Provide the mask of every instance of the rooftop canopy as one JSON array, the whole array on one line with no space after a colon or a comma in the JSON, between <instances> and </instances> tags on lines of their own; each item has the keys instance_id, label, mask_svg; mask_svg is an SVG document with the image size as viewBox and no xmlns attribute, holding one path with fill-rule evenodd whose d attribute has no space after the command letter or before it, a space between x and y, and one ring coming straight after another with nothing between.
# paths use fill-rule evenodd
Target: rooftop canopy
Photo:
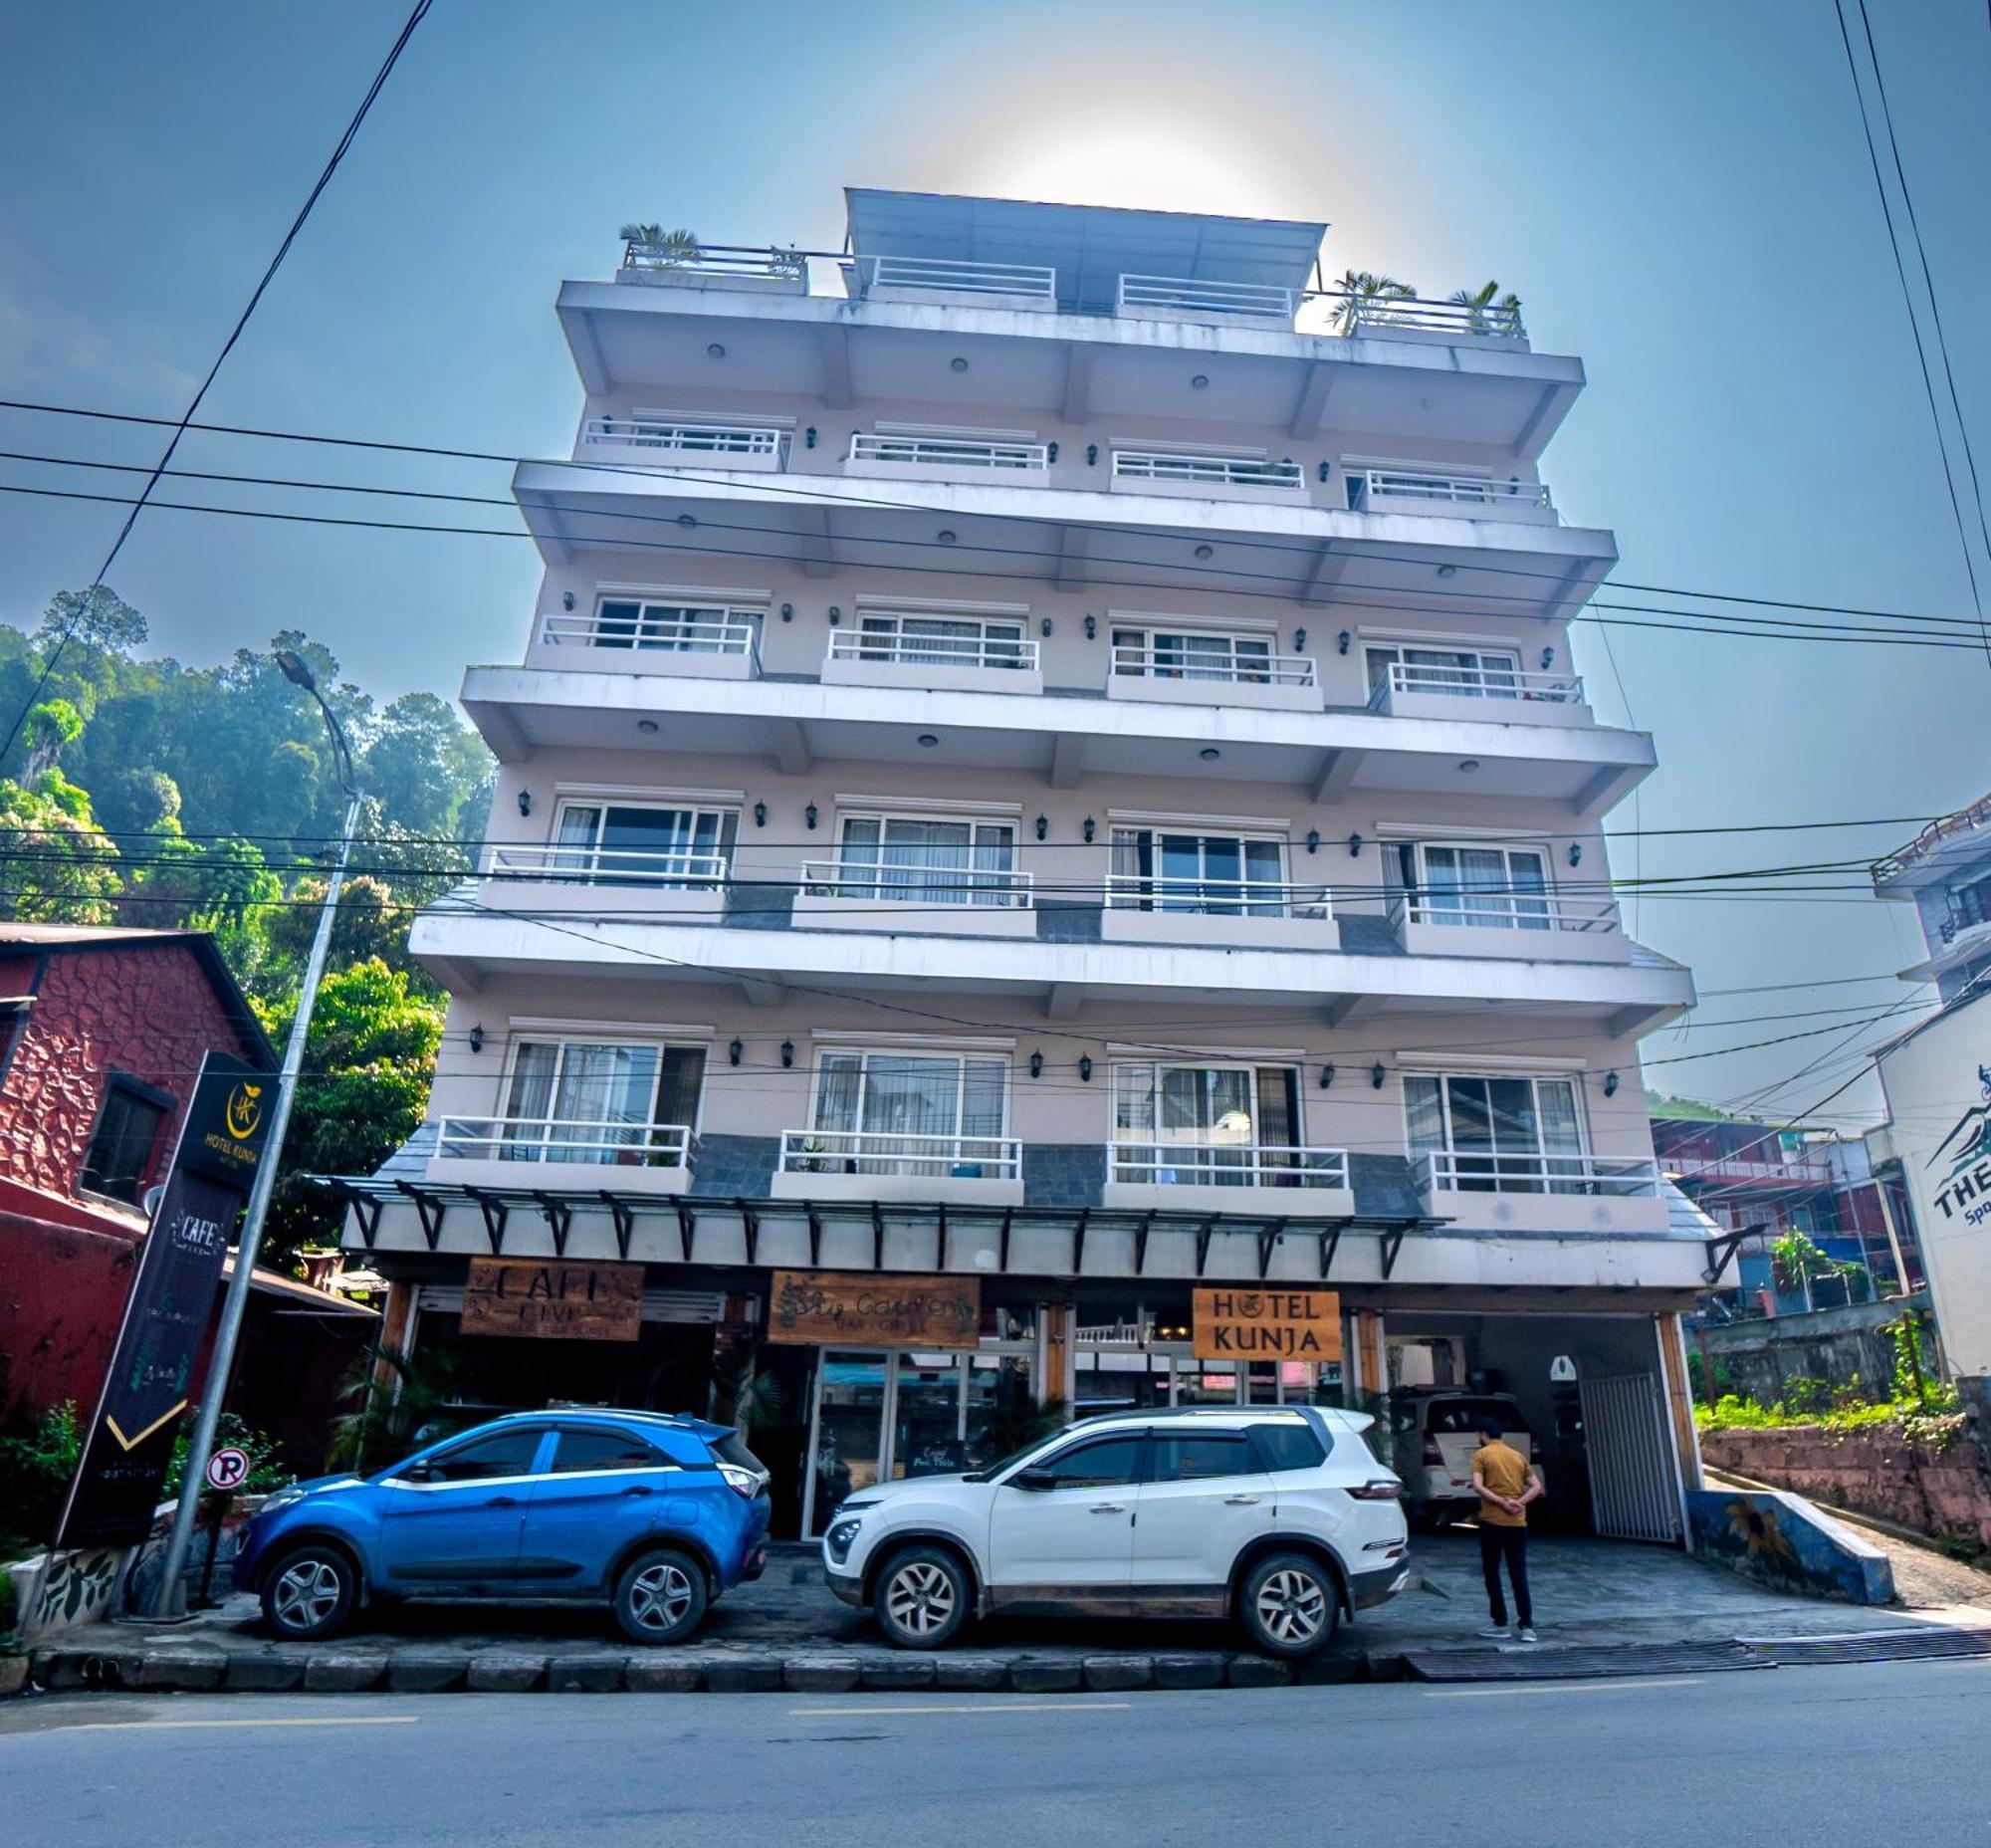
<instances>
[{"instance_id":1,"label":"rooftop canopy","mask_svg":"<svg viewBox=\"0 0 1991 1848\"><path fill-rule=\"evenodd\" d=\"M959 263L1054 266L1059 307L1076 312L1114 312L1122 274L1207 282L1230 282L1296 290L1309 286L1327 224L1057 204L981 197L846 188L849 246L858 257L898 256Z\"/></svg>"}]
</instances>

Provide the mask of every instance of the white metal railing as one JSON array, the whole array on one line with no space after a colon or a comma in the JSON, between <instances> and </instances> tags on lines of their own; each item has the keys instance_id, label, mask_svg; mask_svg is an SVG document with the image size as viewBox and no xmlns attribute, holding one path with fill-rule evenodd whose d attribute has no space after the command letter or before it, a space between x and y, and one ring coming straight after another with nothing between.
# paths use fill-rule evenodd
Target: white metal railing
<instances>
[{"instance_id":1,"label":"white metal railing","mask_svg":"<svg viewBox=\"0 0 1991 1848\"><path fill-rule=\"evenodd\" d=\"M990 439L928 437L859 432L852 435L848 460L860 462L984 468L992 470L1041 472L1048 468L1048 447L1046 443Z\"/></svg>"},{"instance_id":2,"label":"white metal railing","mask_svg":"<svg viewBox=\"0 0 1991 1848\"><path fill-rule=\"evenodd\" d=\"M1160 309L1282 321L1290 326L1295 316L1298 297L1290 288L1244 283L1122 274L1119 279L1117 306L1120 314L1138 315Z\"/></svg>"},{"instance_id":3,"label":"white metal railing","mask_svg":"<svg viewBox=\"0 0 1991 1848\"><path fill-rule=\"evenodd\" d=\"M1526 338L1518 309L1497 304L1480 306L1420 300L1415 298L1355 297L1334 293L1327 298L1337 303L1337 319L1349 334L1397 329L1470 337Z\"/></svg>"},{"instance_id":4,"label":"white metal railing","mask_svg":"<svg viewBox=\"0 0 1991 1848\"><path fill-rule=\"evenodd\" d=\"M1341 1149L1307 1148L1277 1145L1220 1145L1126 1142L1109 1145L1110 1180L1148 1185L1174 1185L1347 1189L1350 1184L1347 1152Z\"/></svg>"},{"instance_id":5,"label":"white metal railing","mask_svg":"<svg viewBox=\"0 0 1991 1848\"><path fill-rule=\"evenodd\" d=\"M495 843L486 848L485 877L541 879L589 883L653 883L677 886L710 886L724 884L730 876L730 858L727 854L685 849L655 850L585 844L536 843Z\"/></svg>"},{"instance_id":6,"label":"white metal railing","mask_svg":"<svg viewBox=\"0 0 1991 1848\"><path fill-rule=\"evenodd\" d=\"M687 616L671 614L657 605L630 615L605 614L601 611L546 614L541 621L541 640L552 645L567 644L652 651L755 656L757 652L757 624L739 612L729 610L724 616Z\"/></svg>"},{"instance_id":7,"label":"white metal railing","mask_svg":"<svg viewBox=\"0 0 1991 1848\"><path fill-rule=\"evenodd\" d=\"M880 288L903 288L1011 296L1023 302L1055 302L1056 272L1054 267L881 255L851 259L850 266L856 293L865 296Z\"/></svg>"},{"instance_id":8,"label":"white metal railing","mask_svg":"<svg viewBox=\"0 0 1991 1848\"><path fill-rule=\"evenodd\" d=\"M1499 667L1469 667L1397 661L1389 664L1388 679L1371 694L1370 705L1378 709L1389 695L1436 695L1466 698L1487 698L1569 704L1584 704L1585 694L1582 679L1574 675L1531 674Z\"/></svg>"},{"instance_id":9,"label":"white metal railing","mask_svg":"<svg viewBox=\"0 0 1991 1848\"><path fill-rule=\"evenodd\" d=\"M1834 1179L1833 1170L1827 1165L1760 1161L1738 1158L1715 1157L1707 1160L1693 1159L1687 1175L1693 1180L1737 1178L1802 1186L1830 1186Z\"/></svg>"},{"instance_id":10,"label":"white metal railing","mask_svg":"<svg viewBox=\"0 0 1991 1848\"><path fill-rule=\"evenodd\" d=\"M808 895L882 900L933 905L984 906L1028 909L1033 902L1032 875L1022 871L943 864L909 864L902 861L839 858L803 861L801 886Z\"/></svg>"},{"instance_id":11,"label":"white metal railing","mask_svg":"<svg viewBox=\"0 0 1991 1848\"><path fill-rule=\"evenodd\" d=\"M1012 1138L966 1135L909 1134L815 1129L782 1132L779 1165L783 1173L881 1175L970 1179L1019 1180L1021 1142Z\"/></svg>"},{"instance_id":12,"label":"white metal railing","mask_svg":"<svg viewBox=\"0 0 1991 1848\"><path fill-rule=\"evenodd\" d=\"M1112 475L1115 480L1176 482L1206 485L1218 489L1249 487L1304 490L1304 471L1294 462L1136 450L1114 450L1112 455Z\"/></svg>"},{"instance_id":13,"label":"white metal railing","mask_svg":"<svg viewBox=\"0 0 1991 1848\"><path fill-rule=\"evenodd\" d=\"M1347 471L1351 508L1364 511L1380 500L1401 499L1438 500L1464 507L1531 508L1553 511L1552 499L1546 484L1397 468L1366 468Z\"/></svg>"},{"instance_id":14,"label":"white metal railing","mask_svg":"<svg viewBox=\"0 0 1991 1848\"><path fill-rule=\"evenodd\" d=\"M1424 1191L1526 1193L1617 1198L1652 1198L1658 1194L1659 1170L1651 1159L1601 1159L1594 1156L1434 1151L1425 1156L1420 1177Z\"/></svg>"},{"instance_id":15,"label":"white metal railing","mask_svg":"<svg viewBox=\"0 0 1991 1848\"><path fill-rule=\"evenodd\" d=\"M442 1158L532 1163L643 1167L686 1167L692 1130L687 1125L603 1120L451 1115L438 1118L437 1155Z\"/></svg>"},{"instance_id":16,"label":"white metal railing","mask_svg":"<svg viewBox=\"0 0 1991 1848\"><path fill-rule=\"evenodd\" d=\"M598 417L585 420L582 429L583 444L612 444L698 459L753 457L780 459L785 432L774 427L659 420L633 417Z\"/></svg>"},{"instance_id":17,"label":"white metal railing","mask_svg":"<svg viewBox=\"0 0 1991 1848\"><path fill-rule=\"evenodd\" d=\"M1408 922L1442 926L1509 930L1614 933L1623 929L1617 901L1607 897L1573 896L1527 888L1474 886L1399 892L1390 901L1389 914L1394 925Z\"/></svg>"},{"instance_id":18,"label":"white metal railing","mask_svg":"<svg viewBox=\"0 0 1991 1848\"><path fill-rule=\"evenodd\" d=\"M1249 684L1310 687L1317 685L1316 663L1312 657L1265 653L1201 654L1172 645L1115 644L1110 666L1113 675Z\"/></svg>"},{"instance_id":19,"label":"white metal railing","mask_svg":"<svg viewBox=\"0 0 1991 1848\"><path fill-rule=\"evenodd\" d=\"M1038 666L1038 642L1032 637L980 634L960 635L902 633L896 630L833 629L830 632L829 659L900 665L969 667L1033 672Z\"/></svg>"},{"instance_id":20,"label":"white metal railing","mask_svg":"<svg viewBox=\"0 0 1991 1848\"><path fill-rule=\"evenodd\" d=\"M1325 917L1329 911L1328 886L1202 878L1109 873L1105 889L1107 906L1181 913L1266 917Z\"/></svg>"},{"instance_id":21,"label":"white metal railing","mask_svg":"<svg viewBox=\"0 0 1991 1848\"><path fill-rule=\"evenodd\" d=\"M798 250L774 247L697 246L696 255L625 241L623 268L643 270L667 270L699 275L788 279L800 279L806 276L806 254Z\"/></svg>"}]
</instances>

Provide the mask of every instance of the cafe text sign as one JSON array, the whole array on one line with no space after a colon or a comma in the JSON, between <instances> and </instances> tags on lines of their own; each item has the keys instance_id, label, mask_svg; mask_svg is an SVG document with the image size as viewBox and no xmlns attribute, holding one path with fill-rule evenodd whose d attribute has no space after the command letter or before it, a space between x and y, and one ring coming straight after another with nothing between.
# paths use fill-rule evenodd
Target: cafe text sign
<instances>
[{"instance_id":1,"label":"cafe text sign","mask_svg":"<svg viewBox=\"0 0 1991 1848\"><path fill-rule=\"evenodd\" d=\"M642 1324L643 1265L474 1258L470 1261L460 1327L464 1335L567 1338L636 1341Z\"/></svg>"},{"instance_id":2,"label":"cafe text sign","mask_svg":"<svg viewBox=\"0 0 1991 1848\"><path fill-rule=\"evenodd\" d=\"M775 1271L771 1304L769 1340L777 1343L820 1345L861 1345L949 1349L972 1348L978 1344L981 1325L980 1278L966 1277L870 1274L852 1275Z\"/></svg>"},{"instance_id":3,"label":"cafe text sign","mask_svg":"<svg viewBox=\"0 0 1991 1848\"><path fill-rule=\"evenodd\" d=\"M1193 1354L1200 1359L1261 1358L1333 1363L1342 1357L1340 1304L1337 1291L1218 1287L1195 1289L1193 1308Z\"/></svg>"}]
</instances>

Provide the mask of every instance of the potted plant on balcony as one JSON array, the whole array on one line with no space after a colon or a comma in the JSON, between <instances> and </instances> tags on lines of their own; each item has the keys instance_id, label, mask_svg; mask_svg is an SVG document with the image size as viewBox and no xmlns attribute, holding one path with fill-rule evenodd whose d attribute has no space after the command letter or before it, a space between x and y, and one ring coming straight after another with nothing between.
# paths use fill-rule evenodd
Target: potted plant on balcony
<instances>
[{"instance_id":1,"label":"potted plant on balcony","mask_svg":"<svg viewBox=\"0 0 1991 1848\"><path fill-rule=\"evenodd\" d=\"M625 242L629 261L664 268L673 268L696 263L701 255L701 246L695 234L682 228L665 231L659 223L630 223L622 226L619 234Z\"/></svg>"},{"instance_id":2,"label":"potted plant on balcony","mask_svg":"<svg viewBox=\"0 0 1991 1848\"><path fill-rule=\"evenodd\" d=\"M1350 270L1344 273L1339 285L1340 303L1334 320L1338 331L1348 336L1357 333L1363 321L1387 321L1390 317L1379 305L1391 302L1416 301L1417 293L1414 288L1388 276Z\"/></svg>"},{"instance_id":3,"label":"potted plant on balcony","mask_svg":"<svg viewBox=\"0 0 1991 1848\"><path fill-rule=\"evenodd\" d=\"M1497 281L1489 281L1476 291L1457 290L1449 298L1449 302L1467 310L1467 331L1474 335L1517 336L1520 325L1521 299L1511 291L1501 296Z\"/></svg>"}]
</instances>

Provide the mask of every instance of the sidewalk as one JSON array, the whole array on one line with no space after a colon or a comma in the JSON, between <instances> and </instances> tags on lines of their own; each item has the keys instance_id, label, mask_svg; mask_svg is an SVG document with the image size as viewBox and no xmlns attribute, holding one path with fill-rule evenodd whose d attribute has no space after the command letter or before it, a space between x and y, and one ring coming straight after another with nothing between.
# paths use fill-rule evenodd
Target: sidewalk
<instances>
[{"instance_id":1,"label":"sidewalk","mask_svg":"<svg viewBox=\"0 0 1991 1848\"><path fill-rule=\"evenodd\" d=\"M349 1634L322 1644L277 1644L261 1634L253 1601L241 1597L173 1628L97 1624L34 1652L32 1680L45 1689L101 1688L359 1691L811 1691L940 1689L1044 1693L1092 1689L1253 1687L1402 1677L1413 1654L1422 1665L1456 1652L1488 1667L1494 1653L1473 1634L1486 1621L1474 1539L1470 1532L1420 1538L1414 1551L1419 1580L1399 1598L1343 1627L1332 1650L1298 1668L1244 1651L1227 1624L992 1621L977 1627L965 1648L927 1656L891 1650L866 1614L838 1603L822 1585L814 1547L776 1546L765 1578L720 1600L695 1642L680 1649L631 1649L603 1610L545 1606L508 1610L418 1604L368 1612ZM1665 1548L1542 1535L1530 1548L1540 1650L1542 1671L1563 1651L1644 1651L1679 1645L1730 1646L1738 1639L1853 1638L1928 1627L1991 1631L1991 1605L1887 1612L1768 1592L1726 1570Z\"/></svg>"}]
</instances>

